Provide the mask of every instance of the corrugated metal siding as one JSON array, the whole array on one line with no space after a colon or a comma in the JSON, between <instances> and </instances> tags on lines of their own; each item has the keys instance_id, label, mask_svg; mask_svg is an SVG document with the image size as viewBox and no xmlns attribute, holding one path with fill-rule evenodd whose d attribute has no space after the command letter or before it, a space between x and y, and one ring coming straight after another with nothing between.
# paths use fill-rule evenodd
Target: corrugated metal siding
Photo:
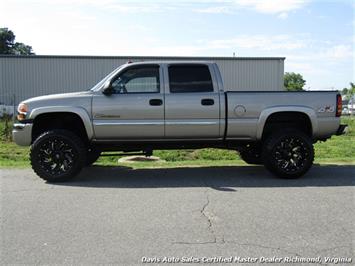
<instances>
[{"instance_id":1,"label":"corrugated metal siding","mask_svg":"<svg viewBox=\"0 0 355 266\"><path fill-rule=\"evenodd\" d=\"M283 90L283 80L284 62L283 58L238 58L190 57L115 57L53 56L30 56L26 57L16 56L11 57L7 56L0 56L0 103L11 104L13 95L16 94L16 102L35 96L56 93L86 90L92 87L101 79L114 69L130 60L135 61L162 60L162 61L175 60L205 60L216 62L220 68L224 83L225 88L229 90L244 91L268 91Z\"/></svg>"},{"instance_id":2,"label":"corrugated metal siding","mask_svg":"<svg viewBox=\"0 0 355 266\"><path fill-rule=\"evenodd\" d=\"M283 90L283 66L284 62L282 59L276 60L275 59L265 60L252 59L248 60L215 60L219 67L224 81L224 86L226 90L241 91L274 91Z\"/></svg>"}]
</instances>

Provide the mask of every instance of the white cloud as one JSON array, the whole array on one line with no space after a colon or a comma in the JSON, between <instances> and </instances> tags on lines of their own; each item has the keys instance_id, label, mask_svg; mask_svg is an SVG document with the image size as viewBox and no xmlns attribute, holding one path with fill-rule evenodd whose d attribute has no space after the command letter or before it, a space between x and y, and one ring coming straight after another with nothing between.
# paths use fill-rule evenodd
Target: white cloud
<instances>
[{"instance_id":1,"label":"white cloud","mask_svg":"<svg viewBox=\"0 0 355 266\"><path fill-rule=\"evenodd\" d=\"M239 49L237 48L250 49L257 49L265 51L278 50L282 49L283 50L293 50L303 48L307 46L306 40L299 39L295 39L294 37L287 35L242 35L231 39L217 40L211 41L208 45L214 48L226 49L230 48Z\"/></svg>"},{"instance_id":2,"label":"white cloud","mask_svg":"<svg viewBox=\"0 0 355 266\"><path fill-rule=\"evenodd\" d=\"M249 55L254 56L258 55L269 56L283 56L291 51L296 51L308 46L310 41L305 39L298 38L288 35L241 35L229 39L207 40L200 40L194 43L187 45L177 45L165 44L160 40L152 40L148 48L148 45L142 49L134 46L128 47L126 51L138 52L149 55L171 55L186 56L203 55L221 53L224 55L228 54L232 55L232 51L236 51L238 55L243 56Z\"/></svg>"},{"instance_id":3,"label":"white cloud","mask_svg":"<svg viewBox=\"0 0 355 266\"><path fill-rule=\"evenodd\" d=\"M287 19L288 15L288 13L284 12L280 13L278 16L278 18L283 19Z\"/></svg>"},{"instance_id":4,"label":"white cloud","mask_svg":"<svg viewBox=\"0 0 355 266\"><path fill-rule=\"evenodd\" d=\"M230 14L234 13L234 10L230 8L232 7L226 6L211 6L213 7L202 8L195 10L196 12L203 13L221 14Z\"/></svg>"},{"instance_id":5,"label":"white cloud","mask_svg":"<svg viewBox=\"0 0 355 266\"><path fill-rule=\"evenodd\" d=\"M35 6L51 6L55 8L60 7L68 7L77 8L85 6L86 7L92 7L101 10L123 13L154 13L175 10L181 8L191 9L197 12L206 13L234 13L238 10L243 9L250 9L258 12L278 15L282 18L286 18L289 11L301 8L306 5L309 0L221 0L217 1L203 0L182 0L177 2L166 0L154 0L146 1L140 0L136 1L122 0L50 0L29 0L25 3ZM23 0L2 0L5 7L8 4L16 4L20 6L23 4Z\"/></svg>"},{"instance_id":6,"label":"white cloud","mask_svg":"<svg viewBox=\"0 0 355 266\"><path fill-rule=\"evenodd\" d=\"M70 7L74 9L85 7L90 7L94 8L98 10L109 11L120 13L152 13L161 12L174 9L177 4L167 1L159 1L155 0L151 1L138 1L116 0L50 0L52 1L44 0L28 0L26 4L30 4L34 6L50 6L55 8L66 7ZM16 5L21 6L23 0L3 0L5 5Z\"/></svg>"},{"instance_id":7,"label":"white cloud","mask_svg":"<svg viewBox=\"0 0 355 266\"><path fill-rule=\"evenodd\" d=\"M288 18L288 12L299 9L303 8L310 0L235 0L229 1L227 0L225 1L221 0L218 4L195 10L198 12L205 13L234 13L238 10L243 9L250 9L260 13L269 14L276 14L279 18L284 19Z\"/></svg>"},{"instance_id":8,"label":"white cloud","mask_svg":"<svg viewBox=\"0 0 355 266\"><path fill-rule=\"evenodd\" d=\"M101 7L109 11L112 11L122 13L151 13L162 12L173 8L170 6L166 5L162 5L152 2L148 3L150 2L144 3L146 2L138 3L134 2L134 3L119 2L117 3L110 3L105 5Z\"/></svg>"},{"instance_id":9,"label":"white cloud","mask_svg":"<svg viewBox=\"0 0 355 266\"><path fill-rule=\"evenodd\" d=\"M288 12L294 10L299 9L305 6L308 1L306 0L268 0L270 1L264 0L235 0L235 3L238 5L254 9L259 12L264 13L275 14Z\"/></svg>"},{"instance_id":10,"label":"white cloud","mask_svg":"<svg viewBox=\"0 0 355 266\"><path fill-rule=\"evenodd\" d=\"M322 53L321 51L320 56L331 59L336 60L340 60L344 59L353 58L353 53L351 45L344 45L340 44L342 45L338 45L325 49Z\"/></svg>"}]
</instances>

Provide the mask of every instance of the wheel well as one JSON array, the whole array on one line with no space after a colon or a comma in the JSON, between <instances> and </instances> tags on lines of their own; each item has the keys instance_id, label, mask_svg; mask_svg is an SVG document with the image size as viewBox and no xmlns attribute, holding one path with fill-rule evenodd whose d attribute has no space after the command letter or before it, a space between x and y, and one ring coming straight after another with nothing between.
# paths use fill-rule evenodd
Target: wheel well
<instances>
[{"instance_id":1,"label":"wheel well","mask_svg":"<svg viewBox=\"0 0 355 266\"><path fill-rule=\"evenodd\" d=\"M65 129L71 131L83 140L86 145L88 141L88 138L83 121L77 114L69 112L59 112L57 113L47 113L39 115L35 118L33 122L32 135L32 142L41 134L46 131L54 129Z\"/></svg>"},{"instance_id":2,"label":"wheel well","mask_svg":"<svg viewBox=\"0 0 355 266\"><path fill-rule=\"evenodd\" d=\"M305 113L299 112L278 112L270 115L267 119L265 123L263 132L262 137L263 138L267 137L271 132L278 131L282 129L290 128L294 128L303 132L308 136L312 137L312 125L309 117Z\"/></svg>"}]
</instances>

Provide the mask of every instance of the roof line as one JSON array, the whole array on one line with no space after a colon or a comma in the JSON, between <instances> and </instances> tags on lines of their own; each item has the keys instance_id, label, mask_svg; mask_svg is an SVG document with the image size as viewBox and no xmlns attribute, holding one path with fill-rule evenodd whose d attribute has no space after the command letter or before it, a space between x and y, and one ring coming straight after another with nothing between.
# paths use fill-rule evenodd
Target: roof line
<instances>
[{"instance_id":1,"label":"roof line","mask_svg":"<svg viewBox=\"0 0 355 266\"><path fill-rule=\"evenodd\" d=\"M32 58L30 59L39 58L48 58L83 59L170 59L168 60L175 59L185 59L190 60L188 59L210 60L216 60L220 59L225 60L285 60L285 57L229 57L209 56L211 57L205 56L149 56L97 56L75 55L1 55L0 53L0 58L27 58L25 59Z\"/></svg>"}]
</instances>

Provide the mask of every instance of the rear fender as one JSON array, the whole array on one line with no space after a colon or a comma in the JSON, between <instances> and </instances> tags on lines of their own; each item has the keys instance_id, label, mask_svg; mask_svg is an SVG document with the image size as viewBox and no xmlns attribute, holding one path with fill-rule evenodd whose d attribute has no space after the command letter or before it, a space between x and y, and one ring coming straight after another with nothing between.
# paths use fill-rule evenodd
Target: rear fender
<instances>
[{"instance_id":1,"label":"rear fender","mask_svg":"<svg viewBox=\"0 0 355 266\"><path fill-rule=\"evenodd\" d=\"M286 112L296 112L301 113L307 115L310 120L312 129L312 136L316 136L318 132L318 123L317 116L315 112L312 108L301 106L280 106L276 107L273 107L265 109L261 112L258 122L257 128L257 132L256 139L261 140L265 126L265 124L270 115L277 113Z\"/></svg>"}]
</instances>

